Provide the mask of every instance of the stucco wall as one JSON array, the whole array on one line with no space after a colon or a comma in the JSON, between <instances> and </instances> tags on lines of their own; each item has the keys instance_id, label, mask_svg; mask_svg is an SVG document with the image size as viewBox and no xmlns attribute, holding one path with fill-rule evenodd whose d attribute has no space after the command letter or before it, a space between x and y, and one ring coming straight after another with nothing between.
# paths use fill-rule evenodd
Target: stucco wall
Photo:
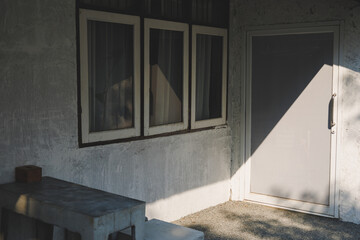
<instances>
[{"instance_id":1,"label":"stucco wall","mask_svg":"<svg viewBox=\"0 0 360 240\"><path fill-rule=\"evenodd\" d=\"M103 146L78 148L77 85L76 33L75 0L54 1L50 0L27 1L21 0L1 0L0 5L0 183L4 183L14 181L14 168L19 165L34 164L43 168L43 174L143 200L147 202L147 216L151 218L155 217L165 220L174 220L191 213L228 200L230 192L230 160L231 154L230 145L231 141L229 128L224 128L199 132Z\"/></svg>"},{"instance_id":2,"label":"stucco wall","mask_svg":"<svg viewBox=\"0 0 360 240\"><path fill-rule=\"evenodd\" d=\"M344 20L343 61L344 76L340 80L339 90L338 151L337 158L340 194L340 216L343 220L360 223L360 179L358 175L360 169L360 3L353 0L231 0L229 40L229 72L228 119L230 127L187 134L103 146L83 148L78 148L76 48L75 0L58 1L42 0L33 1L11 0L1 0L0 5L0 183L14 181L14 168L19 165L34 164L43 167L44 175L47 175L147 201L147 216L169 220L173 220L182 216L225 201L229 198L229 190L231 185L232 199L240 200L244 189L242 180L243 170L242 166L244 151L243 147L244 115L242 106L245 92L241 79L245 69L242 69L244 44L244 30L246 26Z\"/></svg>"},{"instance_id":3,"label":"stucco wall","mask_svg":"<svg viewBox=\"0 0 360 240\"><path fill-rule=\"evenodd\" d=\"M230 40L229 45L230 49L229 74L229 124L232 130L232 178L231 182L233 199L241 199L243 195L243 170L242 165L244 158L242 133L244 129L244 110L243 105L245 89L241 81L244 71L242 67L245 43L244 38L245 28L249 26L257 26L279 24L320 22L327 21L343 21L343 39L342 43L343 49L343 61L342 65L343 75L340 79L338 95L339 99L339 105L337 163L338 177L337 182L340 190L339 207L339 215L342 220L360 223L360 180L359 176L360 168L360 2L352 0L319 0L315 1L309 0L231 0L230 15Z\"/></svg>"}]
</instances>

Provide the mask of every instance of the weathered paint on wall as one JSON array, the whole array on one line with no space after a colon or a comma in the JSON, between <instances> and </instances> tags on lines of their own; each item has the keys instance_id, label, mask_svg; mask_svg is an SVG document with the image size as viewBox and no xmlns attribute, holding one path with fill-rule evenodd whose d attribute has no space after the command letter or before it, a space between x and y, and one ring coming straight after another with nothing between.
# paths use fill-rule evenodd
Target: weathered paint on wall
<instances>
[{"instance_id":1,"label":"weathered paint on wall","mask_svg":"<svg viewBox=\"0 0 360 240\"><path fill-rule=\"evenodd\" d=\"M0 183L11 182L14 178L14 168L19 165L34 164L43 167L44 175L51 176L147 201L147 214L149 218L156 217L166 220L173 220L182 216L225 201L229 198L230 186L233 199L241 199L243 188L242 176L243 146L244 115L242 106L245 92L241 78L243 73L244 30L246 26L344 20L343 62L344 75L340 83L339 93L340 115L339 123L338 161L340 198L340 216L343 220L360 223L360 179L358 175L360 168L360 53L360 9L359 2L352 0L279 0L231 0L229 40L229 72L228 119L230 127L226 128L125 143L78 149L77 107L76 34L75 0L58 1L36 0L37 1L3 0L0 5Z\"/></svg>"},{"instance_id":2,"label":"weathered paint on wall","mask_svg":"<svg viewBox=\"0 0 360 240\"><path fill-rule=\"evenodd\" d=\"M102 146L82 148L78 148L77 85L76 32L75 0L55 1L41 0L33 1L11 0L1 0L0 5L0 157L0 183L10 182L14 180L14 168L19 165L34 164L43 168L43 174L142 200L147 202L147 216L151 218L155 217L165 220L174 220L186 215L229 200L230 190L230 132L228 128L209 130L193 133Z\"/></svg>"},{"instance_id":3,"label":"weathered paint on wall","mask_svg":"<svg viewBox=\"0 0 360 240\"><path fill-rule=\"evenodd\" d=\"M339 215L342 220L360 223L360 180L359 176L360 168L360 42L360 2L353 0L300 0L232 0L230 9L229 76L229 124L232 130L232 174L231 186L233 199L241 199L244 187L242 164L244 160L243 135L241 134L244 130L244 110L243 105L245 89L244 84L241 80L244 73L242 66L244 62L244 49L245 45L244 36L246 27L280 24L303 23L330 21L343 21L343 62L341 66L343 70L343 75L340 79L338 95L339 99L338 142L337 154L338 186L340 190L339 209Z\"/></svg>"}]
</instances>

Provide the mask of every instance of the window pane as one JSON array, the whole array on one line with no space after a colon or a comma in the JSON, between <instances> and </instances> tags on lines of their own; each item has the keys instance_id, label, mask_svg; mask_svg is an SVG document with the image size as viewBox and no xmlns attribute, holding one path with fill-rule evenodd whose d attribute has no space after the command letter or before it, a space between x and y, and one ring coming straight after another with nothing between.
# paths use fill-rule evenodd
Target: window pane
<instances>
[{"instance_id":1,"label":"window pane","mask_svg":"<svg viewBox=\"0 0 360 240\"><path fill-rule=\"evenodd\" d=\"M88 20L88 42L89 82L89 94L90 132L94 132L127 128L131 128L134 124L133 77L134 72L133 59L133 26L129 25L103 22Z\"/></svg>"},{"instance_id":2,"label":"window pane","mask_svg":"<svg viewBox=\"0 0 360 240\"><path fill-rule=\"evenodd\" d=\"M198 34L196 40L196 121L215 118L220 118L222 110L222 66L223 58L222 54L223 50L223 38L219 36L213 36L201 34Z\"/></svg>"},{"instance_id":3,"label":"window pane","mask_svg":"<svg viewBox=\"0 0 360 240\"><path fill-rule=\"evenodd\" d=\"M172 123L182 122L183 82L183 32L166 30L152 29L150 31L150 126L162 125Z\"/></svg>"}]
</instances>

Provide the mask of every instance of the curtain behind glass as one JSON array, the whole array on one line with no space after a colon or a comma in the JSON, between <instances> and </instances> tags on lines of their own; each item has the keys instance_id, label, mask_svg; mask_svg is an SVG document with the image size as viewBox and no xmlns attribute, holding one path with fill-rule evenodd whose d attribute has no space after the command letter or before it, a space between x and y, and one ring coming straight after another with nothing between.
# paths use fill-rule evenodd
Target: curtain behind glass
<instances>
[{"instance_id":1,"label":"curtain behind glass","mask_svg":"<svg viewBox=\"0 0 360 240\"><path fill-rule=\"evenodd\" d=\"M152 16L164 17L172 19L184 19L188 13L189 15L190 9L185 9L186 5L185 0L146 0L144 1L145 5L145 9L146 13ZM184 10L188 11L184 13Z\"/></svg>"},{"instance_id":2,"label":"curtain behind glass","mask_svg":"<svg viewBox=\"0 0 360 240\"><path fill-rule=\"evenodd\" d=\"M150 126L155 126L173 123L182 122L182 111L183 89L183 33L178 31L151 29L150 32Z\"/></svg>"},{"instance_id":3,"label":"curtain behind glass","mask_svg":"<svg viewBox=\"0 0 360 240\"><path fill-rule=\"evenodd\" d=\"M127 128L133 127L133 74L134 70L133 61L133 26L123 24L103 22L88 20L88 39L89 83L89 94L90 132L94 132Z\"/></svg>"},{"instance_id":4,"label":"curtain behind glass","mask_svg":"<svg viewBox=\"0 0 360 240\"><path fill-rule=\"evenodd\" d=\"M197 34L196 43L196 121L221 117L222 99L222 64L223 38L218 36L214 36L199 34Z\"/></svg>"},{"instance_id":5,"label":"curtain behind glass","mask_svg":"<svg viewBox=\"0 0 360 240\"><path fill-rule=\"evenodd\" d=\"M213 17L213 1L211 0L193 0L192 3L192 19L198 22L208 23L212 23Z\"/></svg>"}]
</instances>

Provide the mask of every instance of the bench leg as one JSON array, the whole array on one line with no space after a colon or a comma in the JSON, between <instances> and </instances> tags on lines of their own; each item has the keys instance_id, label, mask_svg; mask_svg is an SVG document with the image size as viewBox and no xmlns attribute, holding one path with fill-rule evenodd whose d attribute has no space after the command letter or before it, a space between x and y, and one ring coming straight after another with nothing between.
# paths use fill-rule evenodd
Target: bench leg
<instances>
[{"instance_id":1,"label":"bench leg","mask_svg":"<svg viewBox=\"0 0 360 240\"><path fill-rule=\"evenodd\" d=\"M142 224L134 226L133 226L131 230L132 238L132 240L143 240L144 238L144 225Z\"/></svg>"},{"instance_id":2,"label":"bench leg","mask_svg":"<svg viewBox=\"0 0 360 240\"><path fill-rule=\"evenodd\" d=\"M132 213L131 221L132 229L131 228L132 235L132 239L135 240L144 240L145 222L144 215L145 217L145 208L141 208Z\"/></svg>"},{"instance_id":3,"label":"bench leg","mask_svg":"<svg viewBox=\"0 0 360 240\"><path fill-rule=\"evenodd\" d=\"M137 235L135 229L135 228L133 225L131 228L131 240L136 240L137 239L136 236Z\"/></svg>"},{"instance_id":4,"label":"bench leg","mask_svg":"<svg viewBox=\"0 0 360 240\"><path fill-rule=\"evenodd\" d=\"M0 240L5 240L5 214L3 209L1 205L0 207Z\"/></svg>"}]
</instances>

